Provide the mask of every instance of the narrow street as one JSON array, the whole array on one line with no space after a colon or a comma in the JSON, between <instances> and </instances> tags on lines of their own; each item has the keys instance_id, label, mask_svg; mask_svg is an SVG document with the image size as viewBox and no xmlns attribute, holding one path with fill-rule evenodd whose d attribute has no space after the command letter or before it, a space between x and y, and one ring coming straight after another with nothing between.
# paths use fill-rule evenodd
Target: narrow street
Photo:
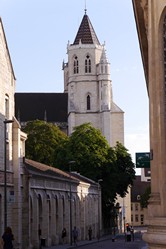
<instances>
[{"instance_id":1,"label":"narrow street","mask_svg":"<svg viewBox=\"0 0 166 249\"><path fill-rule=\"evenodd\" d=\"M84 249L84 248L89 249L101 249L99 248L108 249L121 249L125 248L142 249L146 249L147 247L146 248L146 243L140 239L138 239L133 242L131 241L132 242L127 242L122 239L120 239L113 242L111 241L113 240L107 240L98 242L91 244L81 245L81 248ZM79 248L79 243L78 246Z\"/></svg>"},{"instance_id":2,"label":"narrow street","mask_svg":"<svg viewBox=\"0 0 166 249\"><path fill-rule=\"evenodd\" d=\"M141 234L137 234L134 241L125 241L125 240L124 236L120 236L116 237L115 241L113 243L111 236L107 237L107 236L102 238L100 241L95 240L87 241L89 240L83 241L79 241L77 244L77 246L71 245L73 246L67 245L59 245L51 247L46 247L49 249L71 249L75 248L90 249L101 249L99 248L106 249L122 249L126 248L137 249L147 249L147 245L146 244L142 239L142 234L140 233Z\"/></svg>"}]
</instances>

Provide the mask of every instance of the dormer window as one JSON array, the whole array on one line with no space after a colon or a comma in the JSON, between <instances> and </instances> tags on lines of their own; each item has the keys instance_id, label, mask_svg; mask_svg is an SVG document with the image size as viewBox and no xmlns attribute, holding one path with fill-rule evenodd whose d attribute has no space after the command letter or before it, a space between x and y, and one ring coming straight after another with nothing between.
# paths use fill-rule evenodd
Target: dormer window
<instances>
[{"instance_id":1,"label":"dormer window","mask_svg":"<svg viewBox=\"0 0 166 249\"><path fill-rule=\"evenodd\" d=\"M74 58L74 74L78 74L79 72L79 66L78 57L76 55Z\"/></svg>"},{"instance_id":2,"label":"dormer window","mask_svg":"<svg viewBox=\"0 0 166 249\"><path fill-rule=\"evenodd\" d=\"M90 107L90 95L88 95L87 98L87 110L88 110L92 109Z\"/></svg>"},{"instance_id":3,"label":"dormer window","mask_svg":"<svg viewBox=\"0 0 166 249\"><path fill-rule=\"evenodd\" d=\"M85 73L91 73L91 60L89 55L87 55L85 61Z\"/></svg>"}]
</instances>

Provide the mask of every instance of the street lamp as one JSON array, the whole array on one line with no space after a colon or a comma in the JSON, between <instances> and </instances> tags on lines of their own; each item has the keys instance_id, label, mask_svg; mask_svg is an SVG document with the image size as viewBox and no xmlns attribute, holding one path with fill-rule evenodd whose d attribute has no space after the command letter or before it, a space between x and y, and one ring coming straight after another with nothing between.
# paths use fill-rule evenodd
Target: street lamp
<instances>
[{"instance_id":1,"label":"street lamp","mask_svg":"<svg viewBox=\"0 0 166 249\"><path fill-rule=\"evenodd\" d=\"M7 120L3 121L4 123L4 230L6 229L7 225L7 155L6 155L7 153L6 148L7 138L6 133L7 135L7 124L12 123L13 123L13 120Z\"/></svg>"},{"instance_id":2,"label":"street lamp","mask_svg":"<svg viewBox=\"0 0 166 249\"><path fill-rule=\"evenodd\" d=\"M100 194L99 196L100 190L100 182L104 181L101 179L99 179L98 182L98 239L100 239Z\"/></svg>"},{"instance_id":3,"label":"street lamp","mask_svg":"<svg viewBox=\"0 0 166 249\"><path fill-rule=\"evenodd\" d=\"M71 183L71 165L75 163L75 161L69 161L69 165L70 179L70 244L72 247L72 198Z\"/></svg>"}]
</instances>

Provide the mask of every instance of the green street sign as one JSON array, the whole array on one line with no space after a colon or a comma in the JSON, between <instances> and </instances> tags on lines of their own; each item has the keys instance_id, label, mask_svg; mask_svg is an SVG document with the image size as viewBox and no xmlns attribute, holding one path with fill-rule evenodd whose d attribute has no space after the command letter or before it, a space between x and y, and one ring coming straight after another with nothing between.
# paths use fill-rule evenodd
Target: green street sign
<instances>
[{"instance_id":1,"label":"green street sign","mask_svg":"<svg viewBox=\"0 0 166 249\"><path fill-rule=\"evenodd\" d=\"M136 168L150 168L150 153L148 152L145 152L141 153L136 153Z\"/></svg>"}]
</instances>

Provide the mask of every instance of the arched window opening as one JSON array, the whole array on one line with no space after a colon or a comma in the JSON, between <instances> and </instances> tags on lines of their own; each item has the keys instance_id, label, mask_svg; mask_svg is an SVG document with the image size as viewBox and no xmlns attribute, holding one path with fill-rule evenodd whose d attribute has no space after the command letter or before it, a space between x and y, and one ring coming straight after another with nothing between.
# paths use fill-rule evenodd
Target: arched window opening
<instances>
[{"instance_id":1,"label":"arched window opening","mask_svg":"<svg viewBox=\"0 0 166 249\"><path fill-rule=\"evenodd\" d=\"M78 74L79 72L79 66L78 57L76 55L74 58L74 74Z\"/></svg>"},{"instance_id":2,"label":"arched window opening","mask_svg":"<svg viewBox=\"0 0 166 249\"><path fill-rule=\"evenodd\" d=\"M77 214L76 203L76 199L74 199L74 223L76 227Z\"/></svg>"},{"instance_id":3,"label":"arched window opening","mask_svg":"<svg viewBox=\"0 0 166 249\"><path fill-rule=\"evenodd\" d=\"M101 65L101 72L103 75L103 65Z\"/></svg>"},{"instance_id":4,"label":"arched window opening","mask_svg":"<svg viewBox=\"0 0 166 249\"><path fill-rule=\"evenodd\" d=\"M88 94L87 99L87 110L90 110L90 96Z\"/></svg>"},{"instance_id":5,"label":"arched window opening","mask_svg":"<svg viewBox=\"0 0 166 249\"><path fill-rule=\"evenodd\" d=\"M62 221L63 224L63 228L65 225L65 206L64 195L62 198L62 207L63 219L63 223Z\"/></svg>"},{"instance_id":6,"label":"arched window opening","mask_svg":"<svg viewBox=\"0 0 166 249\"><path fill-rule=\"evenodd\" d=\"M43 209L42 211L43 206L42 208L42 201L40 193L38 196L38 223L39 229L41 229L40 233L41 232L42 235L43 222L43 218L42 216L43 214Z\"/></svg>"},{"instance_id":7,"label":"arched window opening","mask_svg":"<svg viewBox=\"0 0 166 249\"><path fill-rule=\"evenodd\" d=\"M48 216L49 220L49 227L48 225L49 231L49 235L51 232L51 201L50 197L47 199L48 203L48 212L49 212Z\"/></svg>"},{"instance_id":8,"label":"arched window opening","mask_svg":"<svg viewBox=\"0 0 166 249\"><path fill-rule=\"evenodd\" d=\"M59 223L58 214L59 210L58 203L58 198L56 194L54 198L55 198L55 216L56 214L55 221L55 231L59 230L58 229L58 225Z\"/></svg>"},{"instance_id":9,"label":"arched window opening","mask_svg":"<svg viewBox=\"0 0 166 249\"><path fill-rule=\"evenodd\" d=\"M59 212L58 207L58 199L56 195L55 197L55 201L56 213L56 217L58 217L58 210Z\"/></svg>"},{"instance_id":10,"label":"arched window opening","mask_svg":"<svg viewBox=\"0 0 166 249\"><path fill-rule=\"evenodd\" d=\"M91 73L91 60L89 55L87 55L85 61L85 73Z\"/></svg>"}]
</instances>

